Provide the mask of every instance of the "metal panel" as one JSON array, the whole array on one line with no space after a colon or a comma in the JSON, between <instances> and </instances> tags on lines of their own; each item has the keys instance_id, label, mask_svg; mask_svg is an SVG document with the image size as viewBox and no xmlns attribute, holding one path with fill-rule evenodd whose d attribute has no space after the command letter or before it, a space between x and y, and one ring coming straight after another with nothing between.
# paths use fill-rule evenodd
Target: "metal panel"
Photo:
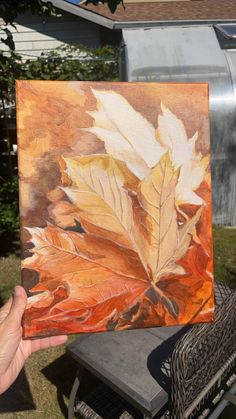
<instances>
[{"instance_id":1,"label":"metal panel","mask_svg":"<svg viewBox=\"0 0 236 419\"><path fill-rule=\"evenodd\" d=\"M231 134L231 141L226 145L228 157L228 161L230 174L231 186L231 203L229 200L232 221L231 224L236 226L236 50L227 50L229 51L224 51L226 58L228 62L232 80L234 93L234 102L235 110L233 118L233 122Z\"/></svg>"},{"instance_id":2,"label":"metal panel","mask_svg":"<svg viewBox=\"0 0 236 419\"><path fill-rule=\"evenodd\" d=\"M235 143L232 135L235 125L235 98L230 69L225 52L221 50L213 27L209 25L202 26L168 27L163 27L152 29L123 29L123 50L121 56L122 75L124 80L131 81L185 82L208 82L210 87L211 133L211 138L213 189L213 222L221 224L236 224L236 220L232 210L235 203L231 201L236 196L235 189L235 169L228 163L232 160L231 151Z\"/></svg>"}]
</instances>

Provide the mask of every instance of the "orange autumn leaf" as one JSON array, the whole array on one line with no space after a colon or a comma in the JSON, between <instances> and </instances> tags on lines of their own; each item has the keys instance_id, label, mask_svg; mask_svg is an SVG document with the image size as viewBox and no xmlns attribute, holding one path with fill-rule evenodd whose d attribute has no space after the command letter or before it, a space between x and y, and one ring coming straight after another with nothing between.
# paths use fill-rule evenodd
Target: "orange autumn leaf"
<instances>
[{"instance_id":1,"label":"orange autumn leaf","mask_svg":"<svg viewBox=\"0 0 236 419\"><path fill-rule=\"evenodd\" d=\"M39 228L32 228L27 230L31 233L31 241L35 246L33 250L34 256L24 259L22 264L23 268L27 268L40 270L41 276L41 285L45 280L47 287L51 277L53 280L60 279L62 282L65 275L70 276L70 283L78 281L87 284L90 276L92 281L91 271L98 267L111 270L114 274L121 275L147 282L148 280L146 273L135 252L121 247L112 242L102 238L87 234L79 234L75 232L64 230L50 225L43 229ZM82 279L86 276L86 280ZM35 288L37 291L37 284Z\"/></svg>"},{"instance_id":2,"label":"orange autumn leaf","mask_svg":"<svg viewBox=\"0 0 236 419\"><path fill-rule=\"evenodd\" d=\"M124 310L124 306L128 305L132 306L139 301L146 288L145 282L131 280L127 282L127 277L117 276L109 276L103 275L102 281L85 287L81 287L77 284L76 290L78 297L71 297L66 287L62 285L58 286L54 291L50 293L46 292L42 293L43 306L39 302L39 312L40 316L35 315L37 308L37 300L34 301L35 296L29 298L26 315L27 319L25 323L24 335L31 334L38 334L39 329L41 335L46 334L49 326L53 333L62 329L67 333L77 330L80 332L103 331L114 328L118 323L120 317L120 313ZM62 298L58 300L58 291L65 293Z\"/></svg>"},{"instance_id":3,"label":"orange autumn leaf","mask_svg":"<svg viewBox=\"0 0 236 419\"><path fill-rule=\"evenodd\" d=\"M44 229L30 229L34 245L36 250L33 257L25 259L22 267L39 270L41 274L41 280L31 291L35 292L45 291L29 299L27 309L27 319L25 333L27 333L27 323L32 328L34 322L50 321L51 316L58 318L58 311L63 316L72 315L73 305L77 307L75 311L80 319L80 312L86 310L91 314L88 318L97 311L102 315L101 319L97 318L92 321L105 323L108 319L104 317L104 310L100 307L108 304L109 308L108 313L113 316L119 306L122 309L132 302L137 302L137 298L149 287L148 279L145 272L136 255L133 251L125 250L106 240L89 235L80 235L70 231L68 232L53 226L49 226ZM31 310L35 314L35 308L41 305L41 298L43 303L42 308L48 303L48 309L54 298L55 291L60 284L65 287L70 303L59 301L52 311L46 310L46 317L40 311L40 318L31 321ZM33 303L33 311L31 308Z\"/></svg>"}]
</instances>

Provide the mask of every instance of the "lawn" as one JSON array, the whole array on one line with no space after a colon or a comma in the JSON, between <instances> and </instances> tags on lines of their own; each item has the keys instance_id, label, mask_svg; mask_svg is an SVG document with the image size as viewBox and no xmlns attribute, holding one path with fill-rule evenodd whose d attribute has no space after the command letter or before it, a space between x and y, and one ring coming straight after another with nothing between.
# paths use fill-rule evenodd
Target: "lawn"
<instances>
[{"instance_id":1,"label":"lawn","mask_svg":"<svg viewBox=\"0 0 236 419\"><path fill-rule=\"evenodd\" d=\"M34 354L28 361L14 386L0 398L0 419L29 418L35 419L48 418L58 419L66 417L68 398L75 373L75 366L74 361L65 354L65 346ZM225 228L217 226L214 229L214 260L215 278L236 285L236 229ZM4 245L1 250L2 255L0 258L0 298L2 302L8 298L12 291L15 284L20 282L20 268L19 243L16 237L12 238L2 237L2 242ZM221 417L226 419L227 415ZM75 337L70 337L71 341ZM233 418L231 414L228 418Z\"/></svg>"},{"instance_id":2,"label":"lawn","mask_svg":"<svg viewBox=\"0 0 236 419\"><path fill-rule=\"evenodd\" d=\"M236 286L236 228L226 228L218 226L213 228L214 252L214 275L217 280L229 283Z\"/></svg>"}]
</instances>

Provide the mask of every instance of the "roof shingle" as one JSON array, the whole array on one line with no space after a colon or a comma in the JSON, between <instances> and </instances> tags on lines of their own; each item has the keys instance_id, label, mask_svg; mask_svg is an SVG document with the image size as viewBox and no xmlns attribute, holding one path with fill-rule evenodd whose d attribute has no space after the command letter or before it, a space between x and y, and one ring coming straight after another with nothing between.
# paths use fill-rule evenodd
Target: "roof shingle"
<instances>
[{"instance_id":1,"label":"roof shingle","mask_svg":"<svg viewBox=\"0 0 236 419\"><path fill-rule=\"evenodd\" d=\"M154 2L130 3L126 4L124 9L122 5L119 5L115 13L111 13L106 5L101 4L97 5L80 6L87 10L105 17L114 21L122 22L141 21L158 21L181 20L229 20L236 19L236 0L193 0L186 2Z\"/></svg>"}]
</instances>

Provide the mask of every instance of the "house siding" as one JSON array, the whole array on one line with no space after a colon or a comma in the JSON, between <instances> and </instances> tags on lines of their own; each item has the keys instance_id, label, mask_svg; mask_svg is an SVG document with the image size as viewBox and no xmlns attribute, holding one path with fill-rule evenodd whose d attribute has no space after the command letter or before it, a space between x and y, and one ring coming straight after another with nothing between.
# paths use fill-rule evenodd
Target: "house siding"
<instances>
[{"instance_id":1,"label":"house siding","mask_svg":"<svg viewBox=\"0 0 236 419\"><path fill-rule=\"evenodd\" d=\"M60 11L56 15L43 17L38 16L26 15L19 17L15 23L15 27L9 27L12 33L15 44L16 52L22 55L24 59L33 59L41 55L41 53L47 53L65 44L69 45L74 44L82 44L86 46L95 47L100 46L100 27L93 23L79 17ZM1 50L6 50L8 49L3 42L0 45ZM0 32L0 38L3 33L4 32Z\"/></svg>"}]
</instances>

